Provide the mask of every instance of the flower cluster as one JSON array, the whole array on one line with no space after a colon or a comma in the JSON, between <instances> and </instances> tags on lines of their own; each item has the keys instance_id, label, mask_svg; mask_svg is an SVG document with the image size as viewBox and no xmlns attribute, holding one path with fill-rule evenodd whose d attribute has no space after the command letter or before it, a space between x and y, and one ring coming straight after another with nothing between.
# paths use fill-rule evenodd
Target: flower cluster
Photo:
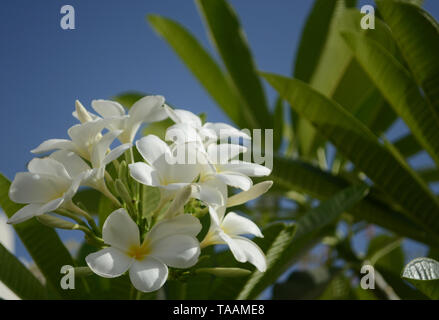
<instances>
[{"instance_id":1,"label":"flower cluster","mask_svg":"<svg viewBox=\"0 0 439 320\"><path fill-rule=\"evenodd\" d=\"M263 251L252 241L243 235L263 236L257 225L250 220L233 212L226 213L227 208L243 204L260 196L271 187L272 181L266 181L253 185L252 177L268 176L271 172L266 166L238 159L248 151L243 142L250 142L251 136L227 124L204 122L198 116L188 111L169 108L162 96L146 96L135 103L127 112L118 102L103 100L93 100L91 106L97 114L87 111L78 100L73 115L80 123L73 126L68 130L69 139L52 139L45 141L31 152L36 153L52 152L48 156L31 160L28 165L28 172L17 173L8 193L12 201L26 205L9 219L9 223L19 223L34 217L44 224L59 228L83 230L88 241L99 247L98 251L87 256L86 263L93 272L100 276L110 278L117 277L128 271L130 279L135 288L143 292L152 292L162 287L168 277L168 267L185 269L193 267L197 263L202 249L210 245L223 244L228 246L238 262L250 262L261 272L266 271L266 261ZM115 210L107 216L101 230L86 209L73 200L80 187L87 187L97 190L110 200ZM167 128L164 141L155 135L148 135L134 142L137 132L142 124L160 121L171 118L174 124ZM143 202L147 201L142 192L146 187L159 191L160 197L153 211L146 216L142 211ZM202 227L199 218L206 214L210 216L210 225L203 239L197 239ZM58 216L70 218L77 224L70 223ZM118 146L112 148L116 140L120 142Z\"/></svg>"}]
</instances>

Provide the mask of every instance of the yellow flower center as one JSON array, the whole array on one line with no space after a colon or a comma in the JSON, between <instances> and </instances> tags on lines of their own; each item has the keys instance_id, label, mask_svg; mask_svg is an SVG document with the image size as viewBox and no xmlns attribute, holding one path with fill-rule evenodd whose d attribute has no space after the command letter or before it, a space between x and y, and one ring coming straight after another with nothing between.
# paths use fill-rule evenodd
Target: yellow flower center
<instances>
[{"instance_id":1,"label":"yellow flower center","mask_svg":"<svg viewBox=\"0 0 439 320\"><path fill-rule=\"evenodd\" d=\"M137 260L141 260L150 253L150 249L146 241L141 246L137 245L132 245L129 249L127 253L129 256Z\"/></svg>"}]
</instances>

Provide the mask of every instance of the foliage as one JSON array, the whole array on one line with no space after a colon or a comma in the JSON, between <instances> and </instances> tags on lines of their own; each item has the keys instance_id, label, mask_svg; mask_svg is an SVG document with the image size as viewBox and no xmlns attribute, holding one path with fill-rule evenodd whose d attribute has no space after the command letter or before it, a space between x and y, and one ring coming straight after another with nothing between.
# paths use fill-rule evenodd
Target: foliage
<instances>
[{"instance_id":1,"label":"foliage","mask_svg":"<svg viewBox=\"0 0 439 320\"><path fill-rule=\"evenodd\" d=\"M114 279L101 278L85 269L77 269L79 291L59 290L60 265L83 267L85 256L94 251L92 238L84 241L76 257L72 257L54 230L33 219L14 227L46 281L44 285L4 248L0 245L0 279L21 298L155 299L164 296L170 299L255 299L272 287L273 299L439 299L439 262L430 258L418 258L405 265L407 257L402 244L408 241L416 241L435 253L439 245L439 200L430 183L439 181L439 61L439 25L422 7L420 1L376 0L375 30L363 30L360 26L361 14L354 0L316 0L305 25L295 58L292 76L286 77L258 69L237 14L226 0L195 0L218 60L180 23L160 15L148 15L148 23L172 48L234 125L247 129L274 128L274 165L270 178L275 183L268 193L251 204L240 205L238 209L263 226L264 239L253 239L268 257L266 273L251 269L250 264L237 263L229 251L203 249L200 261L184 273L172 268L167 285L157 293L134 294L127 276ZM75 200L99 219L99 229L115 206L112 202L89 189L77 193ZM138 192L141 216L148 222L159 205L160 196L155 189L143 186ZM0 205L9 217L21 208L8 198L10 181L0 175ZM367 263L375 268L377 291L363 290L360 285L361 267ZM121 166L109 165L109 169L120 177L113 187L130 191L126 170L121 161ZM402 119L410 133L391 141L385 137L390 127ZM411 166L410 157L426 152L435 165L425 168ZM166 120L148 126L143 133L163 137L170 122ZM144 94L129 92L113 98L128 108ZM360 237L367 240L367 251L363 253L354 249L353 242ZM263 81L276 93L275 103L270 107ZM203 236L209 231L209 219L201 218ZM288 106L289 117L284 116L284 106ZM283 275L288 275L284 282L277 281Z\"/></svg>"}]
</instances>

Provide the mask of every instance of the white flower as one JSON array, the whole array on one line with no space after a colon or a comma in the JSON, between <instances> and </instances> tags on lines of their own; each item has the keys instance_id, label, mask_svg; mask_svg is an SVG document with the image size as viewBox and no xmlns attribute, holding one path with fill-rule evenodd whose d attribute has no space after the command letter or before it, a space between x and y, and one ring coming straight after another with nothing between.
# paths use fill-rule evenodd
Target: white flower
<instances>
[{"instance_id":1,"label":"white flower","mask_svg":"<svg viewBox=\"0 0 439 320\"><path fill-rule=\"evenodd\" d=\"M29 162L28 167L29 172L23 172L17 173L9 189L9 196L11 200L17 203L28 204L15 213L8 221L8 223L18 223L39 215L53 211L61 207L69 206L73 197L80 185L83 176L71 177L61 163L51 158L45 158L43 159L35 158Z\"/></svg>"},{"instance_id":2,"label":"white flower","mask_svg":"<svg viewBox=\"0 0 439 320\"><path fill-rule=\"evenodd\" d=\"M135 288L143 292L150 292L160 289L168 278L168 266L176 268L187 268L196 264L200 253L199 243L195 237L201 230L201 225L196 218L188 214L184 214L168 220L163 220L155 225L146 235L144 241L140 244L140 234L137 226L124 209L119 209L110 214L103 226L103 240L110 246L87 256L86 261L91 270L102 277L111 278L118 277L128 271L130 279Z\"/></svg>"},{"instance_id":3,"label":"white flower","mask_svg":"<svg viewBox=\"0 0 439 320\"><path fill-rule=\"evenodd\" d=\"M32 151L32 153L42 153L58 149L72 151L76 153L85 159L91 161L93 148L102 138L101 131L106 127L106 122L101 119L94 119L96 120L89 121L82 124L77 124L68 129L68 134L71 140L63 139L50 139L45 141Z\"/></svg>"},{"instance_id":4,"label":"white flower","mask_svg":"<svg viewBox=\"0 0 439 320\"><path fill-rule=\"evenodd\" d=\"M210 164L205 166L200 178L200 181L204 181L205 177L214 176L227 185L244 190L248 190L252 187L253 183L250 177L258 177L270 175L271 170L264 166L258 164L234 159L241 153L246 151L245 147L235 144L226 144L208 144L205 154L206 162Z\"/></svg>"},{"instance_id":5,"label":"white flower","mask_svg":"<svg viewBox=\"0 0 439 320\"><path fill-rule=\"evenodd\" d=\"M203 126L201 119L196 115L189 111L180 109L173 109L166 105L165 104L165 109L169 116L176 124L168 128L166 135L166 140L178 143L193 142L201 142L206 145L219 141L223 141L229 138L241 138L249 140L252 138L249 135L225 123L216 123L206 122Z\"/></svg>"},{"instance_id":6,"label":"white flower","mask_svg":"<svg viewBox=\"0 0 439 320\"><path fill-rule=\"evenodd\" d=\"M263 272L267 269L265 256L261 249L252 241L242 236L244 234L250 234L259 237L264 237L256 224L247 218L240 216L233 212L230 212L225 216L225 207L220 207L215 210L214 208L210 207L211 224L208 232L201 244L201 248L211 245L220 244L224 244L228 245L236 260L243 263L248 262L256 266L259 271Z\"/></svg>"},{"instance_id":7,"label":"white flower","mask_svg":"<svg viewBox=\"0 0 439 320\"><path fill-rule=\"evenodd\" d=\"M196 163L182 163L175 155L174 151L163 141L155 135L149 135L142 138L136 142L136 146L139 152L147 163L143 162L137 162L129 165L129 169L131 177L140 183L145 185L159 187L168 194L173 194L178 190L193 182L200 173L200 166ZM189 147L184 150L189 157L196 157L196 151Z\"/></svg>"},{"instance_id":8,"label":"white flower","mask_svg":"<svg viewBox=\"0 0 439 320\"><path fill-rule=\"evenodd\" d=\"M118 138L123 143L132 143L141 124L145 122L149 123L163 120L169 117L163 107L165 101L164 97L156 95L157 96L146 96L135 102L129 110L127 115L124 107L117 102L106 100L92 100L92 107L99 115L105 119L110 120L107 124L107 128L110 130L122 130L122 132Z\"/></svg>"}]
</instances>

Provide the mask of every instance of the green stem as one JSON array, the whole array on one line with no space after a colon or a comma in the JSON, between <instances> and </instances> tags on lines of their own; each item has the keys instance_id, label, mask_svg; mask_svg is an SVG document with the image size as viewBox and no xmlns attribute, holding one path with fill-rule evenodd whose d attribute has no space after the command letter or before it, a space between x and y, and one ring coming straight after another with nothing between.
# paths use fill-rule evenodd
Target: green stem
<instances>
[{"instance_id":1,"label":"green stem","mask_svg":"<svg viewBox=\"0 0 439 320\"><path fill-rule=\"evenodd\" d=\"M77 206L71 201L68 203L67 204L67 209L68 209L79 215L84 217L85 218L95 234L99 236L101 235L101 233L94 220L89 214Z\"/></svg>"}]
</instances>

